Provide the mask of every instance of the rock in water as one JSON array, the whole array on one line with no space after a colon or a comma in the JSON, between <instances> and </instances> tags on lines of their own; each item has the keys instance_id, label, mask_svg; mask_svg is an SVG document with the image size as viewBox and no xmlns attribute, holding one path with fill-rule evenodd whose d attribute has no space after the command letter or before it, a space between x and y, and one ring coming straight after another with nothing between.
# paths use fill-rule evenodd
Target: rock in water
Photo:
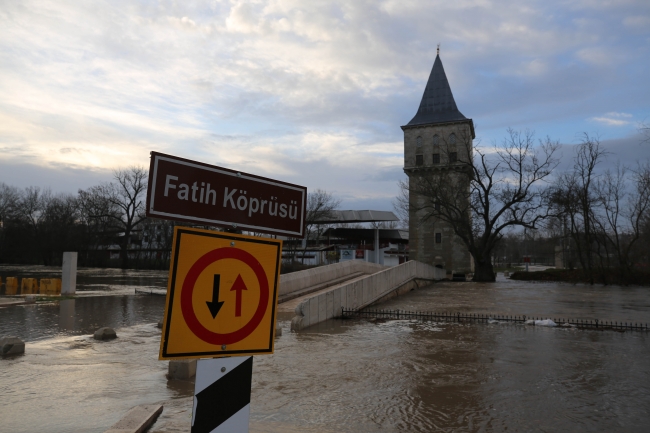
<instances>
[{"instance_id":1,"label":"rock in water","mask_svg":"<svg viewBox=\"0 0 650 433\"><path fill-rule=\"evenodd\" d=\"M112 328L108 327L103 327L99 329L94 333L94 339L99 340L106 340L113 339L117 337L116 333Z\"/></svg>"},{"instance_id":2,"label":"rock in water","mask_svg":"<svg viewBox=\"0 0 650 433\"><path fill-rule=\"evenodd\" d=\"M24 354L25 348L25 343L17 337L4 337L0 339L0 353L2 357L5 357L17 355Z\"/></svg>"}]
</instances>

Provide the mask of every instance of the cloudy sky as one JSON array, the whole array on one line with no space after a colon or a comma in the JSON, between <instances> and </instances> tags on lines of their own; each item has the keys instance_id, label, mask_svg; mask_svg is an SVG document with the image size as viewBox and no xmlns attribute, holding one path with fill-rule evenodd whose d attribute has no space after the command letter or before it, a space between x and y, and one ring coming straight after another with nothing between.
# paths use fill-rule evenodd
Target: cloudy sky
<instances>
[{"instance_id":1,"label":"cloudy sky","mask_svg":"<svg viewBox=\"0 0 650 433\"><path fill-rule=\"evenodd\" d=\"M599 135L612 154L626 163L650 158L650 145L640 145L639 123L650 123L650 2L646 0L568 0L564 1L478 0L380 0L158 1L0 0L0 181L22 187L34 185L68 193L111 179L111 170L130 165L148 166L148 153L154 150L329 191L343 199L343 208L390 210L403 160L402 126L415 114L440 42L441 56L460 112L474 120L481 143L487 146L504 136L507 128L527 129L563 142L566 159L581 132Z\"/></svg>"}]
</instances>

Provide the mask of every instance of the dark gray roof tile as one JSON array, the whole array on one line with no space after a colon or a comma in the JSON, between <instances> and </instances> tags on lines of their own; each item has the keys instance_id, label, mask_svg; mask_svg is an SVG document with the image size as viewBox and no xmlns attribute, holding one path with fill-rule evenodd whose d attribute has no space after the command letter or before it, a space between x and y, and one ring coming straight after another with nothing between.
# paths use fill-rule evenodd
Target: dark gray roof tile
<instances>
[{"instance_id":1,"label":"dark gray roof tile","mask_svg":"<svg viewBox=\"0 0 650 433\"><path fill-rule=\"evenodd\" d=\"M441 123L465 120L467 119L457 108L454 98L439 55L437 55L429 78L417 113L407 126L436 123Z\"/></svg>"}]
</instances>

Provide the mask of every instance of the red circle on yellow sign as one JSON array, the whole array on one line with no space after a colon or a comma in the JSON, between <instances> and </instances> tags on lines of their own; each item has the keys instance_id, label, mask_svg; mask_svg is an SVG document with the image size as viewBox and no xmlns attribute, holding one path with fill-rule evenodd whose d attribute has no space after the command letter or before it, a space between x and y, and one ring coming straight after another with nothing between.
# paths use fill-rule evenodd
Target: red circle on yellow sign
<instances>
[{"instance_id":1,"label":"red circle on yellow sign","mask_svg":"<svg viewBox=\"0 0 650 433\"><path fill-rule=\"evenodd\" d=\"M269 297L269 289L267 277L262 266L256 258L246 251L234 248L218 248L207 253L198 259L190 269L183 283L181 297L181 310L186 324L197 337L210 344L218 345L231 344L241 341L252 333L258 326L264 317ZM217 333L209 330L202 325L195 314L192 301L192 296L196 282L201 273L211 264L223 259L233 259L241 261L250 267L255 274L260 286L260 294L259 303L253 316L249 322L237 331L229 333Z\"/></svg>"}]
</instances>

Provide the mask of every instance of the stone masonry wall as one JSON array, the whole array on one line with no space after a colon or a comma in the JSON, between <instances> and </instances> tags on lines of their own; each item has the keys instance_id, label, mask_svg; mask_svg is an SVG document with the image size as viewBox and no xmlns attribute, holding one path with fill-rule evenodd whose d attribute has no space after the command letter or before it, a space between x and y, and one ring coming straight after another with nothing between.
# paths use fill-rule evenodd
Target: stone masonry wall
<instances>
[{"instance_id":1,"label":"stone masonry wall","mask_svg":"<svg viewBox=\"0 0 650 433\"><path fill-rule=\"evenodd\" d=\"M451 227L443 222L430 219L426 221L421 221L425 211L410 214L409 229L409 259L415 260L432 265L442 265L449 273L454 272L468 273L473 271L471 256L463 243L455 236ZM466 160L471 157L471 131L468 123L454 123L439 125L425 125L421 127L409 128L404 131L404 158L405 169L416 167L416 155L423 155L423 165L417 168L428 167L434 169L433 158L434 153L440 154L440 166L446 165L448 152L457 152L459 160ZM410 194L411 209L423 204L423 198ZM441 233L442 244L435 244L435 233ZM449 137L452 133L456 135L456 146L452 145L449 141ZM435 145L433 139L436 134L439 138L439 145ZM417 147L418 137L421 137L421 146Z\"/></svg>"}]
</instances>

